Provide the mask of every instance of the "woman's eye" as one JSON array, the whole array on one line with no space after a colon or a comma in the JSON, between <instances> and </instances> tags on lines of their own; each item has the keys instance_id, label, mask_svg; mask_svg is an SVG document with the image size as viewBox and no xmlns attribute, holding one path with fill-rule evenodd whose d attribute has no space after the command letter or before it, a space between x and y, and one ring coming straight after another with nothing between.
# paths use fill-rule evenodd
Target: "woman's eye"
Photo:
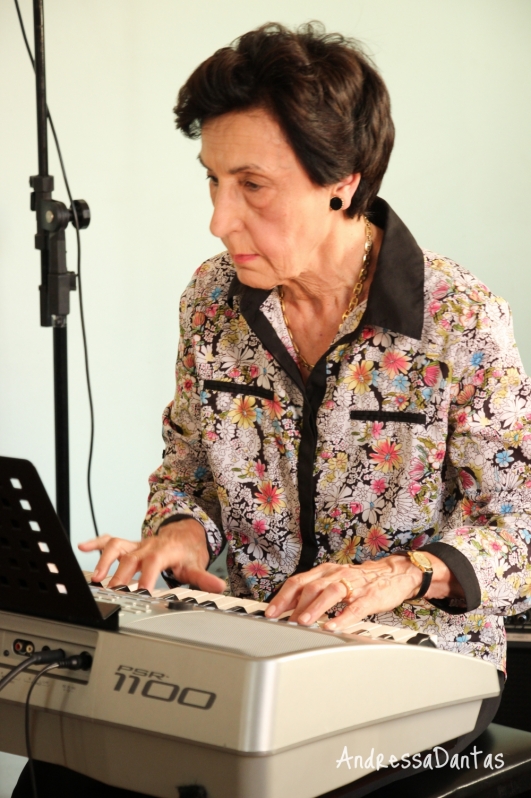
<instances>
[{"instance_id":1,"label":"woman's eye","mask_svg":"<svg viewBox=\"0 0 531 798\"><path fill-rule=\"evenodd\" d=\"M207 174L206 179L213 185L217 185L218 181L216 177L213 175L211 175Z\"/></svg>"},{"instance_id":2,"label":"woman's eye","mask_svg":"<svg viewBox=\"0 0 531 798\"><path fill-rule=\"evenodd\" d=\"M251 181L246 181L245 183L245 187L252 191L257 191L261 188L258 184L254 183Z\"/></svg>"}]
</instances>

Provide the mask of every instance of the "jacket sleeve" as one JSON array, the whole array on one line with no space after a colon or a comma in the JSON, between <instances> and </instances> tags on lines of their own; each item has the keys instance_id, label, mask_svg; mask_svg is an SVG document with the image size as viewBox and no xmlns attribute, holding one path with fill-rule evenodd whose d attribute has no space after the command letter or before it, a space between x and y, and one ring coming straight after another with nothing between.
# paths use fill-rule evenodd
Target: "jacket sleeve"
<instances>
[{"instance_id":1,"label":"jacket sleeve","mask_svg":"<svg viewBox=\"0 0 531 798\"><path fill-rule=\"evenodd\" d=\"M462 336L466 351L451 380L446 472L446 491L444 497L444 519L440 542L426 545L423 549L443 559L465 590L465 602L432 600L433 605L452 613L466 612L478 608L488 613L507 615L519 613L528 608L531 598L531 382L524 372L514 339L511 316L508 306L500 299L491 297L483 313L479 314L473 334Z\"/></svg>"},{"instance_id":2,"label":"jacket sleeve","mask_svg":"<svg viewBox=\"0 0 531 798\"><path fill-rule=\"evenodd\" d=\"M217 557L224 546L225 540L221 530L221 515L220 506L206 451L202 441L200 400L193 344L193 324L195 281L194 279L181 298L180 319L180 340L176 366L176 392L173 400L165 409L163 416L163 436L165 447L163 464L149 477L150 489L147 514L142 529L143 537L156 534L162 525L189 517L193 518L204 526L211 561Z\"/></svg>"}]
</instances>

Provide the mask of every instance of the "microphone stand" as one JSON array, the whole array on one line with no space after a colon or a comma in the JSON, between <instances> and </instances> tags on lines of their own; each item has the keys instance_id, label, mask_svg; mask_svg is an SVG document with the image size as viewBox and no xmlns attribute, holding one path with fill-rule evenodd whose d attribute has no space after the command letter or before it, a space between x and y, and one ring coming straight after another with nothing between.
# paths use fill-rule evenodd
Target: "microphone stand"
<instances>
[{"instance_id":1,"label":"microphone stand","mask_svg":"<svg viewBox=\"0 0 531 798\"><path fill-rule=\"evenodd\" d=\"M72 221L78 230L87 227L90 221L90 211L88 205L82 200L73 201L69 210L63 202L51 199L55 181L48 171L47 118L43 0L33 0L38 147L38 175L30 177L31 195L31 210L36 212L37 230L34 244L41 254L40 325L53 328L56 501L56 511L68 536L70 531L69 440L68 402L67 319L70 309L70 291L76 290L76 273L67 271L66 261L65 228Z\"/></svg>"}]
</instances>

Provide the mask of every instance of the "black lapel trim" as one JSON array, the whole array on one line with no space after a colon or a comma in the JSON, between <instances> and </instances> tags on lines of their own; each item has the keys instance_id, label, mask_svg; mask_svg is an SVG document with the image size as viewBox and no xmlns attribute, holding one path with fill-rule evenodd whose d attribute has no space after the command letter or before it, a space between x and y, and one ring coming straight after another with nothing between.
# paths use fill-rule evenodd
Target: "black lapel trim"
<instances>
[{"instance_id":1,"label":"black lapel trim","mask_svg":"<svg viewBox=\"0 0 531 798\"><path fill-rule=\"evenodd\" d=\"M233 299L234 295L239 294L240 298L240 311L249 326L257 336L261 342L297 386L304 396L305 390L299 369L266 316L262 312L260 308L271 292L270 290L255 289L241 284L235 274L229 290L229 302Z\"/></svg>"},{"instance_id":2,"label":"black lapel trim","mask_svg":"<svg viewBox=\"0 0 531 798\"><path fill-rule=\"evenodd\" d=\"M233 277L229 286L228 293L228 303L231 308L233 308L233 300L235 295L241 294L243 287L235 273Z\"/></svg>"},{"instance_id":3,"label":"black lapel trim","mask_svg":"<svg viewBox=\"0 0 531 798\"><path fill-rule=\"evenodd\" d=\"M363 318L363 325L376 325L418 340L422 337L424 314L424 256L410 231L384 200L377 198L368 214L371 221L385 231L376 269L369 293L366 311Z\"/></svg>"},{"instance_id":4,"label":"black lapel trim","mask_svg":"<svg viewBox=\"0 0 531 798\"><path fill-rule=\"evenodd\" d=\"M424 284L425 270L423 253L409 230L384 200L377 198L368 215L375 224L384 230L384 237L378 259L377 266L370 289L366 309L357 327L351 332L334 342L323 356L325 360L332 351L342 345L350 343L357 338L362 328L369 325L381 327L417 340L421 340L424 320Z\"/></svg>"}]
</instances>

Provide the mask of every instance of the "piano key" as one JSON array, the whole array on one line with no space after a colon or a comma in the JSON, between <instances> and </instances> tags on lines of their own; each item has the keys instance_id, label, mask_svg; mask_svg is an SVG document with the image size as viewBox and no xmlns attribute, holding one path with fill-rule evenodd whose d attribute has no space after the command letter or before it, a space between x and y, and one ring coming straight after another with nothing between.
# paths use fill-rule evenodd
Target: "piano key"
<instances>
[{"instance_id":1,"label":"piano key","mask_svg":"<svg viewBox=\"0 0 531 798\"><path fill-rule=\"evenodd\" d=\"M194 605L187 603L183 601L175 600L170 600L166 606L169 610L182 612L183 611L194 611Z\"/></svg>"},{"instance_id":2,"label":"piano key","mask_svg":"<svg viewBox=\"0 0 531 798\"><path fill-rule=\"evenodd\" d=\"M210 602L209 606L214 607L220 610L227 610L234 606L242 606L246 612L248 604L254 608L257 604L257 602L241 599L231 596L225 596L222 594L195 592L190 598L198 597L198 603L206 607L206 602ZM187 600L188 596L181 599L183 600Z\"/></svg>"},{"instance_id":3,"label":"piano key","mask_svg":"<svg viewBox=\"0 0 531 798\"><path fill-rule=\"evenodd\" d=\"M206 595L205 598L215 603L218 609L228 609L229 607L241 604L243 607L247 601L245 599L241 599L233 596L225 596L222 594L215 594L211 593Z\"/></svg>"},{"instance_id":4,"label":"piano key","mask_svg":"<svg viewBox=\"0 0 531 798\"><path fill-rule=\"evenodd\" d=\"M204 591L195 591L188 588L179 588L174 590L175 596L180 600L190 596L198 599L201 597L206 598L212 595Z\"/></svg>"},{"instance_id":5,"label":"piano key","mask_svg":"<svg viewBox=\"0 0 531 798\"><path fill-rule=\"evenodd\" d=\"M419 633L416 630L406 629L399 627L393 627L392 633L394 638L397 642L406 642L409 638L414 636Z\"/></svg>"},{"instance_id":6,"label":"piano key","mask_svg":"<svg viewBox=\"0 0 531 798\"><path fill-rule=\"evenodd\" d=\"M375 629L380 629L382 625L374 623L370 625L366 622L356 622L356 623L342 629L342 632L350 634L358 631L369 630L371 625Z\"/></svg>"},{"instance_id":7,"label":"piano key","mask_svg":"<svg viewBox=\"0 0 531 798\"><path fill-rule=\"evenodd\" d=\"M407 644L414 645L431 647L436 648L436 645L429 635L426 635L421 633L417 633L405 641Z\"/></svg>"}]
</instances>

